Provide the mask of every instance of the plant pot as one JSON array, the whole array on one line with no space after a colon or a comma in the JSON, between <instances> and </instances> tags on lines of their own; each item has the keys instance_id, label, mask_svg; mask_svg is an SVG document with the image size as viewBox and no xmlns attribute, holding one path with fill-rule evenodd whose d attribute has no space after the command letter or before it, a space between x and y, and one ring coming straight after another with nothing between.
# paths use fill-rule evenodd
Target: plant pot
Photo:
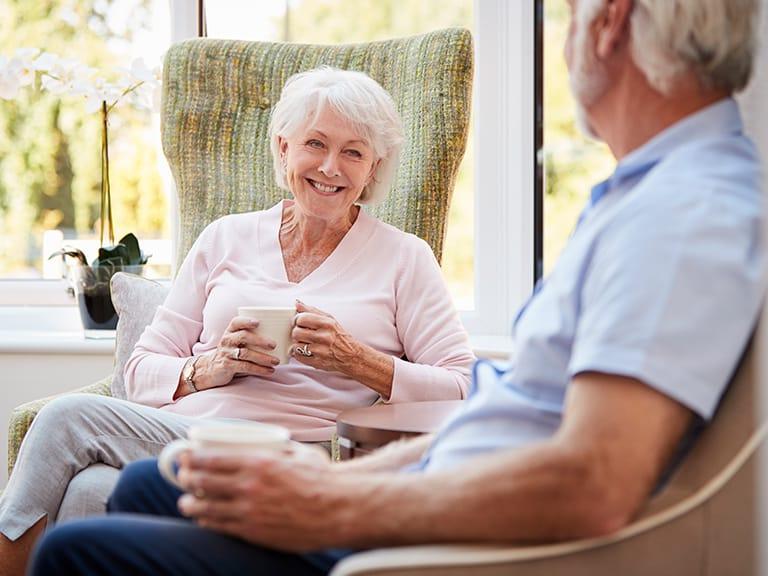
<instances>
[{"instance_id":1,"label":"plant pot","mask_svg":"<svg viewBox=\"0 0 768 576\"><path fill-rule=\"evenodd\" d=\"M108 337L112 335L108 331L114 331L117 324L118 316L112 303L110 287L110 281L113 275L118 272L126 272L141 275L144 267L139 265L131 266L77 266L70 269L75 296L77 300L81 319L86 337Z\"/></svg>"}]
</instances>

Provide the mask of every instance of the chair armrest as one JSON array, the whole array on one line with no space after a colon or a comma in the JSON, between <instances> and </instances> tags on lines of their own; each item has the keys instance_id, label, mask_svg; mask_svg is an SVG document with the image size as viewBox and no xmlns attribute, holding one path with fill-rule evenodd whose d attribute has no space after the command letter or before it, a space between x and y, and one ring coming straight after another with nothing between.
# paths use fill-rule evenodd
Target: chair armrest
<instances>
[{"instance_id":1,"label":"chair armrest","mask_svg":"<svg viewBox=\"0 0 768 576\"><path fill-rule=\"evenodd\" d=\"M656 549L657 560L664 554L658 549L660 540L677 541L671 535L676 527L691 535L701 533L705 524L702 518L707 514L692 514L697 510L702 510L715 497L729 498L727 487L739 485L733 480L739 474L750 475L747 463L754 458L758 448L768 442L768 422L764 422L752 435L721 471L692 494L682 490L675 499L668 499L660 510L649 504L647 513L613 534L599 537L551 544L531 545L475 545L467 544L408 546L364 551L345 558L331 571L331 576L413 576L480 574L484 576L504 576L512 570L518 576L535 575L564 572L534 563L564 559L569 565L568 573L572 575L614 573L614 569L629 557L636 557L635 564L642 574L655 573L642 563L638 555L642 550ZM578 564L588 554L600 559L611 568L611 572L598 572L589 562ZM629 555L622 552L620 546L633 541L638 542L638 550ZM681 558L679 545L673 544L670 557ZM724 509L730 510L734 506L725 500ZM740 524L740 518L735 515L735 523ZM644 543L642 537L649 537Z\"/></svg>"},{"instance_id":2,"label":"chair armrest","mask_svg":"<svg viewBox=\"0 0 768 576\"><path fill-rule=\"evenodd\" d=\"M15 464L22 441L34 419L43 406L62 394L58 394L22 404L14 409L9 419L8 442L8 470L9 478ZM112 377L111 375L93 384L68 392L63 394L78 393L87 393L110 396L110 385Z\"/></svg>"},{"instance_id":3,"label":"chair armrest","mask_svg":"<svg viewBox=\"0 0 768 576\"><path fill-rule=\"evenodd\" d=\"M339 562L329 576L370 576L406 574L410 576L422 575L461 576L482 571L483 576L492 574L507 575L512 570L519 570L518 563L587 550L594 543L587 541L573 543L535 546L517 546L460 544L409 546L371 550L357 553Z\"/></svg>"}]
</instances>

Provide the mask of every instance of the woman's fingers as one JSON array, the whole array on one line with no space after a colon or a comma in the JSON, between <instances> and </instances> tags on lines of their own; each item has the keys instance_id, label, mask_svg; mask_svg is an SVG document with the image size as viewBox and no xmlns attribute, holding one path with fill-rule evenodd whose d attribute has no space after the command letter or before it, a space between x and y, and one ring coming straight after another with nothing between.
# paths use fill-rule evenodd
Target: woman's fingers
<instances>
[{"instance_id":1,"label":"woman's fingers","mask_svg":"<svg viewBox=\"0 0 768 576\"><path fill-rule=\"evenodd\" d=\"M251 330L257 328L259 325L259 320L253 318L242 316L235 316L230 322L227 329L225 333L230 332L237 332L243 330Z\"/></svg>"},{"instance_id":2,"label":"woman's fingers","mask_svg":"<svg viewBox=\"0 0 768 576\"><path fill-rule=\"evenodd\" d=\"M232 358L237 361L249 363L265 367L272 367L279 364L280 360L276 357L264 352L254 350L246 347L247 348L235 348L232 354Z\"/></svg>"},{"instance_id":3,"label":"woman's fingers","mask_svg":"<svg viewBox=\"0 0 768 576\"><path fill-rule=\"evenodd\" d=\"M333 318L326 316L322 316L314 313L306 312L301 312L296 315L294 325L299 327L317 330L317 329L328 328L332 326L335 322Z\"/></svg>"},{"instance_id":4,"label":"woman's fingers","mask_svg":"<svg viewBox=\"0 0 768 576\"><path fill-rule=\"evenodd\" d=\"M221 344L233 348L250 348L255 350L268 351L276 349L276 342L270 338L261 335L251 330L240 330L233 332L225 333L221 340Z\"/></svg>"},{"instance_id":5,"label":"woman's fingers","mask_svg":"<svg viewBox=\"0 0 768 576\"><path fill-rule=\"evenodd\" d=\"M301 313L306 312L313 313L318 315L327 317L332 318L332 316L326 312L320 309L306 304L299 300L296 300L296 307L297 313Z\"/></svg>"},{"instance_id":6,"label":"woman's fingers","mask_svg":"<svg viewBox=\"0 0 768 576\"><path fill-rule=\"evenodd\" d=\"M294 343L307 343L311 344L316 343L327 343L331 340L328 331L305 329L307 328L294 327L291 333L291 338Z\"/></svg>"}]
</instances>

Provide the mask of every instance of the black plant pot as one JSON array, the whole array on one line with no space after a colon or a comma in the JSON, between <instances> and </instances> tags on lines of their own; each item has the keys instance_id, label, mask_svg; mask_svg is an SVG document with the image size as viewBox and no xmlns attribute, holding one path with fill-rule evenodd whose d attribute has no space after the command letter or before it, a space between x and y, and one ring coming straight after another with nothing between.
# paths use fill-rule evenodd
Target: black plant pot
<instances>
[{"instance_id":1,"label":"black plant pot","mask_svg":"<svg viewBox=\"0 0 768 576\"><path fill-rule=\"evenodd\" d=\"M87 336L94 335L92 331L107 331L116 329L118 317L112 302L110 286L110 280L114 274L121 271L140 275L144 266L102 266L98 267L84 266L72 267L72 278L82 323Z\"/></svg>"}]
</instances>

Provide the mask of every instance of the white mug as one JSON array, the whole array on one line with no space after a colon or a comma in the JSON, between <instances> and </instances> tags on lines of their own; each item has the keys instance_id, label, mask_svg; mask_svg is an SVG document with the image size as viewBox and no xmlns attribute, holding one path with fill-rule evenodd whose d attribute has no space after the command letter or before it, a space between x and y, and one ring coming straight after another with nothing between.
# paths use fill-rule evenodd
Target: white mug
<instances>
[{"instance_id":1,"label":"white mug","mask_svg":"<svg viewBox=\"0 0 768 576\"><path fill-rule=\"evenodd\" d=\"M256 450L290 450L290 433L288 429L278 425L245 422L241 423L230 423L222 422L197 425L190 427L187 439L174 440L163 449L158 459L158 469L162 476L171 483L181 489L174 466L180 453L189 450L230 455L247 455Z\"/></svg>"},{"instance_id":2,"label":"white mug","mask_svg":"<svg viewBox=\"0 0 768 576\"><path fill-rule=\"evenodd\" d=\"M238 308L238 315L259 320L259 324L256 332L275 341L277 347L268 353L279 359L281 364L286 364L289 360L289 353L291 345L291 333L296 312L294 307L243 306Z\"/></svg>"}]
</instances>

